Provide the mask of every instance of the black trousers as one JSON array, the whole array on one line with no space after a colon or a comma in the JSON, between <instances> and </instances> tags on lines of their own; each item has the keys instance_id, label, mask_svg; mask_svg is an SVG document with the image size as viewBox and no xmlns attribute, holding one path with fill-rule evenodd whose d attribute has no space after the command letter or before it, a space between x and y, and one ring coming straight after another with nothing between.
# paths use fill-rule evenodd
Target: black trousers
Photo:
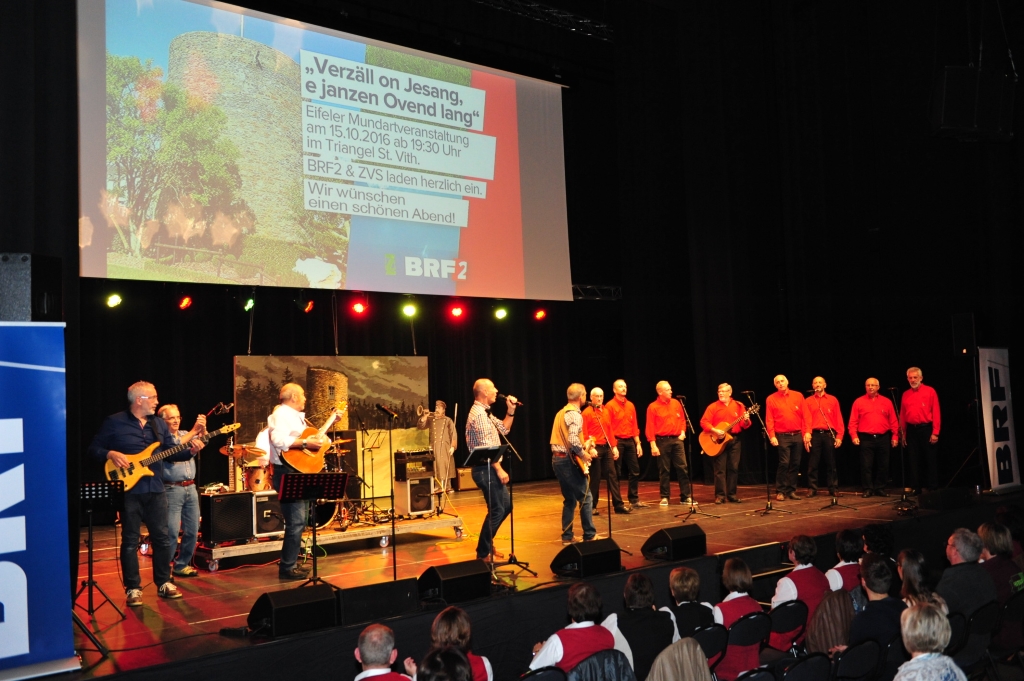
<instances>
[{"instance_id":1,"label":"black trousers","mask_svg":"<svg viewBox=\"0 0 1024 681\"><path fill-rule=\"evenodd\" d=\"M685 501L686 497L690 496L691 490L683 441L676 436L663 437L659 435L656 440L660 453L658 461L660 488L660 494L662 498L669 498L671 493L670 485L671 467L676 469L681 501Z\"/></svg>"},{"instance_id":2,"label":"black trousers","mask_svg":"<svg viewBox=\"0 0 1024 681\"><path fill-rule=\"evenodd\" d=\"M933 490L938 489L937 470L937 444L933 444L929 441L932 433L932 424L906 425L906 446L908 485L916 489L923 487ZM921 459L924 460L925 475L923 481L921 473Z\"/></svg>"},{"instance_id":3,"label":"black trousers","mask_svg":"<svg viewBox=\"0 0 1024 681\"><path fill-rule=\"evenodd\" d=\"M778 493L787 494L796 491L802 451L803 447L802 437L800 433L793 434L777 434L776 438L779 443L777 449L779 458L778 463L776 487Z\"/></svg>"},{"instance_id":4,"label":"black trousers","mask_svg":"<svg viewBox=\"0 0 1024 681\"><path fill-rule=\"evenodd\" d=\"M616 465L609 445L594 445L599 455L590 463L590 488L593 499L594 509L598 511L597 506L600 496L600 484L602 479L607 480L607 487L611 496L613 506L620 509L624 506L620 492Z\"/></svg>"},{"instance_id":5,"label":"black trousers","mask_svg":"<svg viewBox=\"0 0 1024 681\"><path fill-rule=\"evenodd\" d=\"M817 490L819 486L819 465L823 458L825 465L827 486L831 494L835 492L837 485L834 439L831 432L826 430L825 432L811 431L811 447L808 460L808 487L812 490Z\"/></svg>"},{"instance_id":6,"label":"black trousers","mask_svg":"<svg viewBox=\"0 0 1024 681\"><path fill-rule=\"evenodd\" d=\"M715 494L716 498L736 496L737 492L738 470L741 452L741 443L737 437L725 444L718 456L713 457L713 463L715 486Z\"/></svg>"},{"instance_id":7,"label":"black trousers","mask_svg":"<svg viewBox=\"0 0 1024 681\"><path fill-rule=\"evenodd\" d=\"M863 433L859 434L860 442L862 488L866 491L871 490L883 490L887 485L888 481L891 433L888 432L876 435ZM872 482L872 470L874 464L874 479Z\"/></svg>"},{"instance_id":8,"label":"black trousers","mask_svg":"<svg viewBox=\"0 0 1024 681\"><path fill-rule=\"evenodd\" d=\"M624 472L628 472L628 499L631 504L639 502L638 489L640 474L638 456L635 441L631 438L623 438L618 440L618 448Z\"/></svg>"}]
</instances>

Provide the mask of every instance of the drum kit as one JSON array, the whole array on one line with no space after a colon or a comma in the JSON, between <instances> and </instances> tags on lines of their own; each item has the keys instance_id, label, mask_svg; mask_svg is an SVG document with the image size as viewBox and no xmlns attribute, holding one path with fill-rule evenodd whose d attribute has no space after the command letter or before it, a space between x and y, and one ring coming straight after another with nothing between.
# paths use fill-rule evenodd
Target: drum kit
<instances>
[{"instance_id":1,"label":"drum kit","mask_svg":"<svg viewBox=\"0 0 1024 681\"><path fill-rule=\"evenodd\" d=\"M254 493L271 491L274 467L268 458L269 438L262 438L264 431L258 437L256 442L238 445L231 443L219 449L220 453L233 459L235 467L241 470L241 491L250 491ZM343 531L359 519L362 500L349 501L347 494L341 499L319 499L312 514L318 530L326 529L333 523L337 523L339 529ZM337 449L338 445L354 442L354 438L333 440L325 458L324 472L344 472L345 464L342 453Z\"/></svg>"}]
</instances>

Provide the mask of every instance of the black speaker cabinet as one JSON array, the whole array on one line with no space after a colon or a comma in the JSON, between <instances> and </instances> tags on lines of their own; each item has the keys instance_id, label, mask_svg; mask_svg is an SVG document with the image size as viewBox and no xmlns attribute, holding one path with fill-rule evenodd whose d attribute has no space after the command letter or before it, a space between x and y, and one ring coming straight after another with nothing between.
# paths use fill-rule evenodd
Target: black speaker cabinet
<instances>
[{"instance_id":1,"label":"black speaker cabinet","mask_svg":"<svg viewBox=\"0 0 1024 681\"><path fill-rule=\"evenodd\" d=\"M200 529L203 545L210 546L229 541L247 540L253 536L253 492L238 492L225 494L200 494L200 510L201 516Z\"/></svg>"},{"instance_id":2,"label":"black speaker cabinet","mask_svg":"<svg viewBox=\"0 0 1024 681\"><path fill-rule=\"evenodd\" d=\"M254 519L253 536L260 537L274 536L283 534L284 528L284 523L276 490L255 492L253 499L254 509Z\"/></svg>"},{"instance_id":3,"label":"black speaker cabinet","mask_svg":"<svg viewBox=\"0 0 1024 681\"><path fill-rule=\"evenodd\" d=\"M555 557L550 566L553 573L560 576L587 578L592 576L620 571L622 567L619 547L613 539L603 539L572 544L563 548Z\"/></svg>"},{"instance_id":4,"label":"black speaker cabinet","mask_svg":"<svg viewBox=\"0 0 1024 681\"><path fill-rule=\"evenodd\" d=\"M395 512L398 516L413 517L428 515L434 511L433 477L421 478L395 482Z\"/></svg>"},{"instance_id":5,"label":"black speaker cabinet","mask_svg":"<svg viewBox=\"0 0 1024 681\"><path fill-rule=\"evenodd\" d=\"M62 298L62 272L60 259L51 257L22 253L0 253L0 321L61 321L63 317Z\"/></svg>"},{"instance_id":6,"label":"black speaker cabinet","mask_svg":"<svg viewBox=\"0 0 1024 681\"><path fill-rule=\"evenodd\" d=\"M253 605L247 620L248 627L259 634L273 637L289 635L337 625L337 608L333 587L326 584L315 585L262 594Z\"/></svg>"},{"instance_id":7,"label":"black speaker cabinet","mask_svg":"<svg viewBox=\"0 0 1024 681\"><path fill-rule=\"evenodd\" d=\"M430 567L419 576L418 583L420 599L441 599L450 604L472 600L490 595L490 572L486 564L481 559Z\"/></svg>"},{"instance_id":8,"label":"black speaker cabinet","mask_svg":"<svg viewBox=\"0 0 1024 681\"><path fill-rule=\"evenodd\" d=\"M420 611L420 603L418 586L416 578L405 579L337 590L338 620L344 626L370 622Z\"/></svg>"},{"instance_id":9,"label":"black speaker cabinet","mask_svg":"<svg viewBox=\"0 0 1024 681\"><path fill-rule=\"evenodd\" d=\"M697 525L683 525L664 528L655 532L646 540L641 549L642 555L646 558L652 560L656 559L678 561L706 555L707 546L705 532Z\"/></svg>"}]
</instances>

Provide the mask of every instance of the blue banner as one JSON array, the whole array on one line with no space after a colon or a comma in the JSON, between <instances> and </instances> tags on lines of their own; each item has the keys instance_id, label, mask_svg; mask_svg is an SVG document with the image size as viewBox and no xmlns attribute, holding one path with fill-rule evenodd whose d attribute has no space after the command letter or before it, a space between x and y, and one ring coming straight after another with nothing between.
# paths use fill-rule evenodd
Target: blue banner
<instances>
[{"instance_id":1,"label":"blue banner","mask_svg":"<svg viewBox=\"0 0 1024 681\"><path fill-rule=\"evenodd\" d=\"M73 646L71 597L67 587L69 571L68 536L64 323L0 322L0 679L15 679L78 668Z\"/></svg>"}]
</instances>

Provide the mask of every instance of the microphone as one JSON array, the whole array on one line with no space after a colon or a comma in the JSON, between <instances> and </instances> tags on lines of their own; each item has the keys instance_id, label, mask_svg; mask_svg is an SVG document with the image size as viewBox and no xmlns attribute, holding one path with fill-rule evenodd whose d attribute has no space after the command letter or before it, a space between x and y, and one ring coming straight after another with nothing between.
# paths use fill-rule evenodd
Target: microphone
<instances>
[{"instance_id":1,"label":"microphone","mask_svg":"<svg viewBox=\"0 0 1024 681\"><path fill-rule=\"evenodd\" d=\"M753 391L745 390L744 391L740 391L741 394L750 395L754 394L753 393Z\"/></svg>"},{"instance_id":2,"label":"microphone","mask_svg":"<svg viewBox=\"0 0 1024 681\"><path fill-rule=\"evenodd\" d=\"M525 406L524 402L521 402L523 401L517 399L517 400L513 403L519 406ZM503 394L499 393L498 393L496 397L500 399L507 399L507 396Z\"/></svg>"},{"instance_id":3,"label":"microphone","mask_svg":"<svg viewBox=\"0 0 1024 681\"><path fill-rule=\"evenodd\" d=\"M810 390L805 390L804 392L808 394L813 394L817 392L817 391L812 389Z\"/></svg>"},{"instance_id":4,"label":"microphone","mask_svg":"<svg viewBox=\"0 0 1024 681\"><path fill-rule=\"evenodd\" d=\"M890 391L894 391L898 388L894 387L889 387L888 390Z\"/></svg>"},{"instance_id":5,"label":"microphone","mask_svg":"<svg viewBox=\"0 0 1024 681\"><path fill-rule=\"evenodd\" d=\"M379 403L375 405L376 409L382 412L387 414L393 418L397 418L398 414L391 409Z\"/></svg>"},{"instance_id":6,"label":"microphone","mask_svg":"<svg viewBox=\"0 0 1024 681\"><path fill-rule=\"evenodd\" d=\"M220 403L218 408L217 415L222 415L227 414L234 408L234 403L227 403L229 404Z\"/></svg>"}]
</instances>

